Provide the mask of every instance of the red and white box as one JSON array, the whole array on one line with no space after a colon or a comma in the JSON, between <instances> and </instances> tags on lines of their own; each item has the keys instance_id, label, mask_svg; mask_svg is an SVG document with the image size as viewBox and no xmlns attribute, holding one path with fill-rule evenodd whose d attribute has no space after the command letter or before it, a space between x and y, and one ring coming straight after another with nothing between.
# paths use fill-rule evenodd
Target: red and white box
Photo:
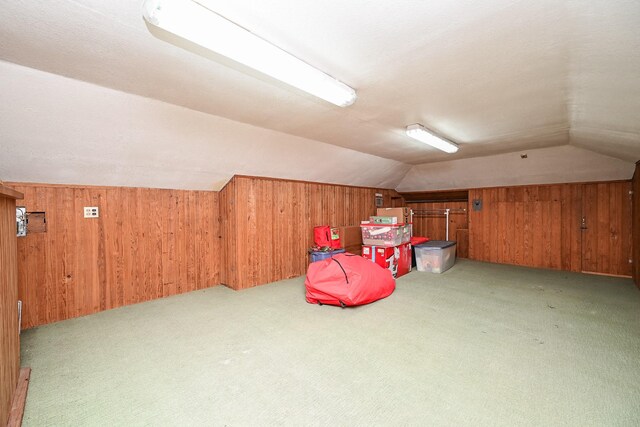
<instances>
[{"instance_id":1,"label":"red and white box","mask_svg":"<svg viewBox=\"0 0 640 427\"><path fill-rule=\"evenodd\" d=\"M391 247L386 247L367 245L363 245L362 250L362 257L370 260L385 268L390 270L395 278L401 277L411 271L411 258L412 249L410 243L405 243L400 245Z\"/></svg>"},{"instance_id":2,"label":"red and white box","mask_svg":"<svg viewBox=\"0 0 640 427\"><path fill-rule=\"evenodd\" d=\"M373 224L369 221L362 221L360 226L362 231L362 240L364 245L391 247L398 246L404 243L410 242L412 234L412 224L383 225L377 224Z\"/></svg>"}]
</instances>

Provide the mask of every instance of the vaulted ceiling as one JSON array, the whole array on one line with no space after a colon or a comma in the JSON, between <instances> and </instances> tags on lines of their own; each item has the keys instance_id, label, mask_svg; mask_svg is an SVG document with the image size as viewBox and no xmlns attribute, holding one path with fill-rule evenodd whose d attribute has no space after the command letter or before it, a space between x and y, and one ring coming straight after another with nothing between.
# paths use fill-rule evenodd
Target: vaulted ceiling
<instances>
[{"instance_id":1,"label":"vaulted ceiling","mask_svg":"<svg viewBox=\"0 0 640 427\"><path fill-rule=\"evenodd\" d=\"M0 59L5 61L289 135L341 147L398 162L384 165L395 172L386 182L398 182L411 165L476 157L569 144L634 163L640 156L640 2L620 0L562 1L467 0L445 1L313 1L200 0L206 6L355 88L359 95L354 105L342 109L221 59L205 57L152 36L141 16L141 1L64 0L55 2L33 0L4 2L0 20ZM403 127L417 121L461 145L457 154L447 155L406 137Z\"/></svg>"}]
</instances>

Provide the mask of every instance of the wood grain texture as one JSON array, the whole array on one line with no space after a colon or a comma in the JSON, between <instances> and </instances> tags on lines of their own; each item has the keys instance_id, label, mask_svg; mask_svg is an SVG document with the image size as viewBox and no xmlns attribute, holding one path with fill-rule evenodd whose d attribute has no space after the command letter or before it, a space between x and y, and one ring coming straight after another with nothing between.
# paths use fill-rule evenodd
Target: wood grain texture
<instances>
[{"instance_id":1,"label":"wood grain texture","mask_svg":"<svg viewBox=\"0 0 640 427\"><path fill-rule=\"evenodd\" d=\"M582 230L583 255L582 260L582 271L615 275L620 276L632 276L632 264L628 262L632 257L632 198L630 192L632 188L631 182L614 182L612 183L584 184L582 190L582 200L583 212L586 222L586 228Z\"/></svg>"},{"instance_id":2,"label":"wood grain texture","mask_svg":"<svg viewBox=\"0 0 640 427\"><path fill-rule=\"evenodd\" d=\"M16 390L14 395L7 425L7 427L20 427L22 424L28 389L31 371L31 368L21 368L19 372L19 376Z\"/></svg>"},{"instance_id":3,"label":"wood grain texture","mask_svg":"<svg viewBox=\"0 0 640 427\"><path fill-rule=\"evenodd\" d=\"M475 189L469 190L469 257L476 260L570 271L590 271L615 275L627 275L631 273L628 261L631 245L631 227L631 207L628 197L629 182L615 181L616 182L539 185ZM595 229L586 233L580 229L583 215ZM472 199L483 199L482 211L473 211L471 204Z\"/></svg>"},{"instance_id":4,"label":"wood grain texture","mask_svg":"<svg viewBox=\"0 0 640 427\"><path fill-rule=\"evenodd\" d=\"M469 238L469 230L467 229L458 228L456 231L456 235L455 239L456 243L456 257L461 258L468 258L469 256L468 246Z\"/></svg>"},{"instance_id":5,"label":"wood grain texture","mask_svg":"<svg viewBox=\"0 0 640 427\"><path fill-rule=\"evenodd\" d=\"M391 206L391 197L398 195L392 190L387 190L243 176L236 176L220 191L220 209L222 249L222 283L234 289L241 289L305 274L308 263L308 248L313 245L313 226L329 224L335 226L359 225L360 221L375 214L375 192L383 193L385 206Z\"/></svg>"},{"instance_id":6,"label":"wood grain texture","mask_svg":"<svg viewBox=\"0 0 640 427\"><path fill-rule=\"evenodd\" d=\"M463 201L468 201L468 190L464 189L465 190L442 190L418 192L402 192L398 194L408 203L419 203L440 202Z\"/></svg>"},{"instance_id":7,"label":"wood grain texture","mask_svg":"<svg viewBox=\"0 0 640 427\"><path fill-rule=\"evenodd\" d=\"M416 236L422 236L427 237L431 240L446 240L446 219L444 214L419 214L415 213L413 219L413 234ZM468 258L468 233L458 230L468 230L468 212L455 212L450 214L449 219L449 240L455 240L458 242L457 247L457 256L461 258ZM416 203L410 202L406 205L415 211L422 210L455 209L468 209L468 203L465 201L448 201L446 202L436 202ZM429 198L431 193L420 193L422 197Z\"/></svg>"},{"instance_id":8,"label":"wood grain texture","mask_svg":"<svg viewBox=\"0 0 640 427\"><path fill-rule=\"evenodd\" d=\"M31 234L18 240L19 291L23 304L23 329L118 307L212 286L220 283L218 196L217 192L108 187L90 187L11 183L12 187L24 193L23 205L30 211L45 211L47 216L47 232ZM100 218L83 218L83 206L99 206Z\"/></svg>"},{"instance_id":9,"label":"wood grain texture","mask_svg":"<svg viewBox=\"0 0 640 427\"><path fill-rule=\"evenodd\" d=\"M0 425L6 425L8 420L14 395L16 391L20 367L20 347L17 304L18 298L18 282L17 251L15 198L22 196L14 191L8 191L6 187L0 186L0 228Z\"/></svg>"},{"instance_id":10,"label":"wood grain texture","mask_svg":"<svg viewBox=\"0 0 640 427\"><path fill-rule=\"evenodd\" d=\"M580 245L580 211L579 184L559 184L551 185L471 189L469 196L469 258L478 260L509 264L576 271L580 271L580 254L574 250ZM474 211L471 204L473 199L482 199L482 210Z\"/></svg>"},{"instance_id":11,"label":"wood grain texture","mask_svg":"<svg viewBox=\"0 0 640 427\"><path fill-rule=\"evenodd\" d=\"M25 193L24 205L31 211L45 211L47 216L47 232L30 235L18 241L20 298L24 301L23 324L25 328L223 283L236 290L305 274L308 263L307 249L313 244L312 230L315 225L355 225L375 212L374 193L383 193L386 207L403 201L395 191L390 190L241 176L236 176L219 192L186 191L109 187L91 187L13 183L12 187ZM631 254L631 231L631 204L625 205L621 193L629 182L588 184L566 184L478 189L469 190L469 200L483 198L483 210L475 213L466 202L418 203L408 204L415 209L467 207L468 213L451 215L450 238L459 240L458 255L484 261L576 271L582 271L583 243L579 224L584 209L610 226L609 234L600 231L594 243L588 242L583 246L595 260L599 271L611 274L625 274L619 260ZM444 240L444 217L414 218L414 234ZM100 206L101 218L83 219L83 206ZM596 205L582 203L592 197L599 201ZM612 212L621 212L619 220Z\"/></svg>"},{"instance_id":12,"label":"wood grain texture","mask_svg":"<svg viewBox=\"0 0 640 427\"><path fill-rule=\"evenodd\" d=\"M19 192L12 188L5 185L4 186L4 182L0 182L0 197L4 197L10 199L21 199L23 195Z\"/></svg>"},{"instance_id":13,"label":"wood grain texture","mask_svg":"<svg viewBox=\"0 0 640 427\"><path fill-rule=\"evenodd\" d=\"M633 197L632 200L632 223L633 235L632 240L633 272L633 277L638 288L640 288L640 160L636 165L635 171L632 182Z\"/></svg>"}]
</instances>

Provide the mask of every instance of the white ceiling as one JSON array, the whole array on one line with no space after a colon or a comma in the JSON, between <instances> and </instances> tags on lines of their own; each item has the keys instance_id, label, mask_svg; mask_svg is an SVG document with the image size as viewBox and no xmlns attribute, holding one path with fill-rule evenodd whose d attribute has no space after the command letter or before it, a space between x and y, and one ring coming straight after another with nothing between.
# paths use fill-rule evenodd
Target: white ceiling
<instances>
[{"instance_id":1,"label":"white ceiling","mask_svg":"<svg viewBox=\"0 0 640 427\"><path fill-rule=\"evenodd\" d=\"M388 0L312 1L202 0L208 7L355 88L360 98L349 108L337 107L224 61L208 59L162 41L150 34L141 16L141 1L118 0L4 1L0 18L0 59L25 66L273 130L411 164L475 157L559 145L572 144L628 161L640 160L640 3L636 0L450 1ZM456 155L447 155L404 136L403 127L417 121L459 143L461 148Z\"/></svg>"},{"instance_id":2,"label":"white ceiling","mask_svg":"<svg viewBox=\"0 0 640 427\"><path fill-rule=\"evenodd\" d=\"M194 190L220 190L234 174L240 174L384 188L394 188L411 167L407 164L340 147L242 123L147 98L125 93L6 62L0 61L0 136L0 178L6 181L164 188Z\"/></svg>"},{"instance_id":3,"label":"white ceiling","mask_svg":"<svg viewBox=\"0 0 640 427\"><path fill-rule=\"evenodd\" d=\"M634 173L635 163L596 153L590 150L568 145L561 146L527 150L525 158L521 157L521 152L500 154L482 157L452 160L413 166L396 187L397 191L404 192L491 187L578 182L628 180Z\"/></svg>"}]
</instances>

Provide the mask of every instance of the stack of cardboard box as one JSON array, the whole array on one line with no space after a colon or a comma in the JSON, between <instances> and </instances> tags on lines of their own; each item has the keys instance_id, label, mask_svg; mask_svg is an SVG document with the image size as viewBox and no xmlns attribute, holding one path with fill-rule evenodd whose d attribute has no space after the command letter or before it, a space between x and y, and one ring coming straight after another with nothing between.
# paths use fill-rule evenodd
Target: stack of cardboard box
<instances>
[{"instance_id":1,"label":"stack of cardboard box","mask_svg":"<svg viewBox=\"0 0 640 427\"><path fill-rule=\"evenodd\" d=\"M399 277L411 271L411 262L412 250L410 242L412 234L412 210L406 206L397 208L378 208L375 216L371 216L368 221L363 221L360 225L352 226L332 227L331 232L338 240L345 252L360 255L392 271L394 277ZM334 252L328 252L314 257L318 260L329 257Z\"/></svg>"},{"instance_id":2,"label":"stack of cardboard box","mask_svg":"<svg viewBox=\"0 0 640 427\"><path fill-rule=\"evenodd\" d=\"M389 217L396 218L398 224L412 224L412 218L413 214L411 209L407 207L399 207L395 208L377 208L376 216L381 217Z\"/></svg>"},{"instance_id":3,"label":"stack of cardboard box","mask_svg":"<svg viewBox=\"0 0 640 427\"><path fill-rule=\"evenodd\" d=\"M412 210L407 207L398 208L378 208L375 216L370 217L369 221L362 221L361 228L363 245L362 250L362 256L390 270L395 277L399 277L411 271L411 245L410 241L412 233Z\"/></svg>"}]
</instances>

